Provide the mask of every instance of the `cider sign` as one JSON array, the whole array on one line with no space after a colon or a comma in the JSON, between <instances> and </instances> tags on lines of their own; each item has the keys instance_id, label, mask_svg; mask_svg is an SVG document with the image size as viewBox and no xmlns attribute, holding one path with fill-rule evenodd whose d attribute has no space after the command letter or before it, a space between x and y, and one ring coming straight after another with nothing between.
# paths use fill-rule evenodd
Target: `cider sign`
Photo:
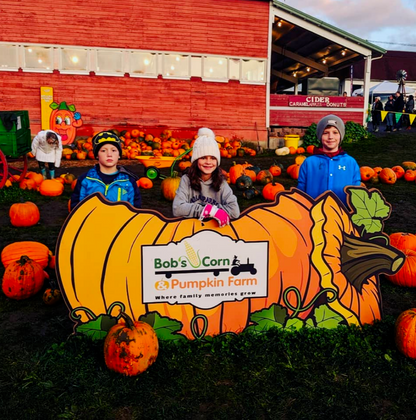
<instances>
[{"instance_id":1,"label":"cider sign","mask_svg":"<svg viewBox=\"0 0 416 420\"><path fill-rule=\"evenodd\" d=\"M268 243L263 241L253 242L235 241L211 231L204 231L175 243L171 243L167 245L151 245L142 247L142 262L143 302L148 304L165 302L172 304L183 304L188 303L204 309L212 308L223 302L229 302L250 297L267 297L268 272L267 267Z\"/></svg>"}]
</instances>

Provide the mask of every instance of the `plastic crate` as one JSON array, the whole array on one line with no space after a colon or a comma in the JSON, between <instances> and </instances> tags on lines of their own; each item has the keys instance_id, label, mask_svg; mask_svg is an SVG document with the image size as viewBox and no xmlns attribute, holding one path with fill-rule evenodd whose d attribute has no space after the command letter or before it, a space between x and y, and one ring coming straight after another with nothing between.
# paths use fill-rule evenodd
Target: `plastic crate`
<instances>
[{"instance_id":1,"label":"plastic crate","mask_svg":"<svg viewBox=\"0 0 416 420\"><path fill-rule=\"evenodd\" d=\"M0 119L0 134L3 133L20 132L18 131L23 130L30 129L30 124L29 115L28 111L0 111L0 116L10 114L10 113L14 114L17 118L17 122L13 123L12 129L8 130L6 129L1 118Z\"/></svg>"},{"instance_id":2,"label":"plastic crate","mask_svg":"<svg viewBox=\"0 0 416 420\"><path fill-rule=\"evenodd\" d=\"M0 132L0 149L6 157L17 158L23 156L31 151L31 133L30 129L26 128L27 129L21 129L17 131L4 132Z\"/></svg>"}]
</instances>

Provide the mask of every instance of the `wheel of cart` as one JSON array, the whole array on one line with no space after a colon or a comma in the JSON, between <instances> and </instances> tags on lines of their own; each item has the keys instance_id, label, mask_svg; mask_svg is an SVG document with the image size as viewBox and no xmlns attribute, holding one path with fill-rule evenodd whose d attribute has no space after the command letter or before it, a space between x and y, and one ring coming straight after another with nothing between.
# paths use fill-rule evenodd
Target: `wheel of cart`
<instances>
[{"instance_id":1,"label":"wheel of cart","mask_svg":"<svg viewBox=\"0 0 416 420\"><path fill-rule=\"evenodd\" d=\"M148 178L152 180L159 179L157 178L163 179L167 177L160 172L159 168L171 168L170 176L173 176L173 170L175 163L192 150L192 148L190 148L180 155L176 157L166 156L159 157L151 156L137 156L137 158L145 167L144 175Z\"/></svg>"},{"instance_id":2,"label":"wheel of cart","mask_svg":"<svg viewBox=\"0 0 416 420\"><path fill-rule=\"evenodd\" d=\"M10 176L14 177L16 182L23 180L26 175L28 167L27 155L31 150L31 134L29 126L29 120L28 111L0 111L0 189L4 186L7 180Z\"/></svg>"},{"instance_id":3,"label":"wheel of cart","mask_svg":"<svg viewBox=\"0 0 416 420\"><path fill-rule=\"evenodd\" d=\"M28 167L28 163L27 154L19 158L10 158L6 159L6 157L0 149L0 189L3 188L7 180L12 176L15 178L15 182L19 183L25 178L27 171ZM14 165L18 162L23 162L23 165Z\"/></svg>"}]
</instances>

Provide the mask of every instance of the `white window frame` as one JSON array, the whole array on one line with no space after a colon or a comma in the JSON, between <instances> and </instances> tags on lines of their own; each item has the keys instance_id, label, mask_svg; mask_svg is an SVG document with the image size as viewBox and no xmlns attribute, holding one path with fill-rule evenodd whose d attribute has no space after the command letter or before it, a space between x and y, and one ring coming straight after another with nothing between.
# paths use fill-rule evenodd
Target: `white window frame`
<instances>
[{"instance_id":1,"label":"white window frame","mask_svg":"<svg viewBox=\"0 0 416 420\"><path fill-rule=\"evenodd\" d=\"M137 78L157 78L159 74L159 62L158 53L157 53L153 51L148 51L130 50L128 54L128 69L127 73L132 77ZM141 74L132 72L132 63L131 58L133 54L149 54L154 55L155 65L156 68L155 73L147 73Z\"/></svg>"},{"instance_id":2,"label":"white window frame","mask_svg":"<svg viewBox=\"0 0 416 420\"><path fill-rule=\"evenodd\" d=\"M190 80L191 76L191 55L185 53L171 52L166 52L161 54L162 61L161 70L161 74L163 78L167 79L186 80ZM185 76L166 75L165 67L167 64L167 59L166 61L167 56L171 56L169 55L177 55L181 56L185 59L186 57L187 61L187 64L186 62L188 74L189 75Z\"/></svg>"},{"instance_id":3,"label":"white window frame","mask_svg":"<svg viewBox=\"0 0 416 420\"><path fill-rule=\"evenodd\" d=\"M20 61L22 64L22 70L23 72L46 73L53 73L55 67L54 54L54 50L53 46L47 45L22 44L21 46L20 44ZM49 58L51 63L52 69L27 67L26 64L25 48L32 48L30 47L37 48L42 48L49 49Z\"/></svg>"},{"instance_id":4,"label":"white window frame","mask_svg":"<svg viewBox=\"0 0 416 420\"><path fill-rule=\"evenodd\" d=\"M92 70L93 71L94 71L96 75L103 76L107 76L124 77L125 73L125 57L124 50L116 49L101 48L97 48L94 52L95 64ZM106 70L104 71L98 70L98 54L99 52L106 53L104 52L117 53L121 53L121 70L119 71L110 71Z\"/></svg>"},{"instance_id":5,"label":"white window frame","mask_svg":"<svg viewBox=\"0 0 416 420\"><path fill-rule=\"evenodd\" d=\"M2 45L10 47L14 47L15 51L15 65L10 67L2 67L0 64L0 71L18 71L19 69L19 45L17 44L4 43L0 43L0 45Z\"/></svg>"},{"instance_id":6,"label":"white window frame","mask_svg":"<svg viewBox=\"0 0 416 420\"><path fill-rule=\"evenodd\" d=\"M131 77L140 78L156 78L160 77L167 79L189 80L193 77L201 78L203 82L216 82L227 83L230 81L238 81L242 84L257 85L267 85L267 58L228 56L213 54L188 53L184 52L129 49L107 48L84 46L24 43L14 42L0 42L0 45L14 46L17 52L15 67L1 68L0 66L0 71L17 71L21 68L23 72L42 73L52 73L56 70L63 74L72 74L87 75L93 72L99 76L123 77L127 75ZM25 58L25 49L30 47L39 48L49 48L49 59L52 64L52 69L26 67ZM131 73L131 58L133 53L145 53L155 55L156 73L148 74L137 74ZM83 50L87 50L87 69L83 70L72 70L62 69L63 65L62 54L65 49ZM264 63L265 81L254 81L242 80L242 66L243 60L251 60ZM101 71L97 70L98 56L99 52L116 52L121 53L121 69L118 71ZM209 57L223 58L226 62L227 68L227 76L223 78L215 77L204 77L204 60ZM186 76L165 75L166 55L178 55L187 59L186 67L188 72ZM231 78L231 60L238 60L239 74L237 79Z\"/></svg>"},{"instance_id":7,"label":"white window frame","mask_svg":"<svg viewBox=\"0 0 416 420\"><path fill-rule=\"evenodd\" d=\"M89 75L90 71L91 55L91 51L89 48L85 48L68 46L64 46L57 48L56 51L59 57L58 60L58 69L60 73L65 74L66 74ZM87 53L87 62L86 69L84 70L67 69L63 69L63 56L64 50L71 50L69 49L78 50L85 50Z\"/></svg>"}]
</instances>

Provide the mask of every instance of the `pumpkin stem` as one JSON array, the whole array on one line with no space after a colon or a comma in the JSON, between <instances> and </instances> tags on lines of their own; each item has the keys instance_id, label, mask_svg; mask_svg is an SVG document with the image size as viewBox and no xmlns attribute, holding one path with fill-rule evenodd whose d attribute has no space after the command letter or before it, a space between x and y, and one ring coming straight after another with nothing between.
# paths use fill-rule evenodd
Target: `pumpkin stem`
<instances>
[{"instance_id":1,"label":"pumpkin stem","mask_svg":"<svg viewBox=\"0 0 416 420\"><path fill-rule=\"evenodd\" d=\"M130 316L124 312L122 311L120 311L120 315L125 321L128 328L133 329L134 325L134 323Z\"/></svg>"},{"instance_id":2,"label":"pumpkin stem","mask_svg":"<svg viewBox=\"0 0 416 420\"><path fill-rule=\"evenodd\" d=\"M404 262L404 256L402 252L392 247L386 247L357 237L344 234L343 237L344 241L341 247L341 271L352 285L360 292L366 279L374 275L381 273L389 274L394 274L400 269Z\"/></svg>"},{"instance_id":3,"label":"pumpkin stem","mask_svg":"<svg viewBox=\"0 0 416 420\"><path fill-rule=\"evenodd\" d=\"M23 254L17 262L22 266L24 266L29 260L30 262L30 258L28 256L24 255Z\"/></svg>"}]
</instances>

